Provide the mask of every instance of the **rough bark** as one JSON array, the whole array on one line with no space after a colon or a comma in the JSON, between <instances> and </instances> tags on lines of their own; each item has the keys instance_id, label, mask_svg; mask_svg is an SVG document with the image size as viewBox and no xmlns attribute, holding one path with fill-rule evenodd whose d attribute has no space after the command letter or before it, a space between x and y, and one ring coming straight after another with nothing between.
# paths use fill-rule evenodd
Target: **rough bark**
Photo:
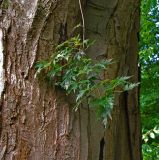
<instances>
[{"instance_id":1,"label":"rough bark","mask_svg":"<svg viewBox=\"0 0 159 160\"><path fill-rule=\"evenodd\" d=\"M106 130L103 127L100 122L96 120L94 111L90 109L86 106L82 106L76 113L72 110L72 106L66 94L56 88L50 86L45 82L43 77L35 78L35 70L34 65L37 60L46 58L53 52L54 46L71 34L74 26L78 25L80 14L78 0L19 0L10 1L4 0L0 2L2 11L1 14L1 27L3 31L4 77L4 87L1 98L0 117L0 135L1 139L0 148L0 159L11 160L39 160L43 159L48 160L126 160L140 160L140 127L138 97L138 89L125 93L121 95L116 95L116 99L112 118ZM137 37L139 24L139 0L88 0L83 2L83 6L86 25L86 36L97 41L95 46L90 49L89 54L92 58L113 58L116 63L110 67L109 71L105 76L112 78L121 75L133 75L133 81L138 81L138 68L137 63L138 41Z\"/></svg>"}]
</instances>

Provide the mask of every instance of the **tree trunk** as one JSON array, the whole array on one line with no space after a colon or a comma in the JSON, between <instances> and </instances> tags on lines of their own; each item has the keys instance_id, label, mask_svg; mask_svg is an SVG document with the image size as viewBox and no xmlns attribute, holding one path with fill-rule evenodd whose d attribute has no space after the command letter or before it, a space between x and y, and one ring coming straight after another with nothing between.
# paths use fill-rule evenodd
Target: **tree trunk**
<instances>
[{"instance_id":1,"label":"tree trunk","mask_svg":"<svg viewBox=\"0 0 159 160\"><path fill-rule=\"evenodd\" d=\"M116 97L112 118L109 122L107 129L105 129L100 122L96 119L94 111L86 106L82 106L76 113L72 109L72 105L65 93L53 87L51 87L45 82L43 77L36 78L34 64L39 60L48 58L52 53L56 44L64 40L72 34L73 29L79 22L80 12L78 0L15 0L11 1L7 0L2 0L0 3L2 11L1 14L1 22L0 27L3 32L3 63L4 75L0 85L3 87L1 94L0 121L0 135L1 139L0 148L0 159L11 160L140 160L140 126L138 96L138 89L118 95ZM91 48L88 54L93 58L111 58L116 62L110 67L109 72L105 74L106 77L113 78L117 76L123 76L132 75L132 81L138 82L138 42L139 20L139 0L88 0L82 2L86 26L86 37L96 41L95 45Z\"/></svg>"}]
</instances>

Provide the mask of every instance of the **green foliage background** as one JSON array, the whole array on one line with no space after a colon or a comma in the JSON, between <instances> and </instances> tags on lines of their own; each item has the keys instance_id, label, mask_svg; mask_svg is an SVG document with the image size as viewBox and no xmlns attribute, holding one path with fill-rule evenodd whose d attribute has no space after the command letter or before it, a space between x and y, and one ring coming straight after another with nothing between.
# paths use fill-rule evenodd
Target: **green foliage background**
<instances>
[{"instance_id":1,"label":"green foliage background","mask_svg":"<svg viewBox=\"0 0 159 160\"><path fill-rule=\"evenodd\" d=\"M158 0L142 0L141 5L141 19L140 42L140 52L141 78L141 95L140 99L141 107L142 120L143 134L143 159L146 160L159 160L159 136L158 138L159 132L158 133L159 129L158 130L159 124L159 5Z\"/></svg>"}]
</instances>

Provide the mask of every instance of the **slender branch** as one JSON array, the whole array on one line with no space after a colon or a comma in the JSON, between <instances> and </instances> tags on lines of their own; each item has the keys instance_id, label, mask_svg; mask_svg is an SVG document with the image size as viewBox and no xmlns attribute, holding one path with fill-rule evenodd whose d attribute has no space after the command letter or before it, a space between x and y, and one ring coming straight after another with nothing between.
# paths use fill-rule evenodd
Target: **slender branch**
<instances>
[{"instance_id":1,"label":"slender branch","mask_svg":"<svg viewBox=\"0 0 159 160\"><path fill-rule=\"evenodd\" d=\"M84 47L85 33L85 21L83 12L82 7L81 0L79 0L79 5L82 18L82 22L83 34L83 47Z\"/></svg>"}]
</instances>

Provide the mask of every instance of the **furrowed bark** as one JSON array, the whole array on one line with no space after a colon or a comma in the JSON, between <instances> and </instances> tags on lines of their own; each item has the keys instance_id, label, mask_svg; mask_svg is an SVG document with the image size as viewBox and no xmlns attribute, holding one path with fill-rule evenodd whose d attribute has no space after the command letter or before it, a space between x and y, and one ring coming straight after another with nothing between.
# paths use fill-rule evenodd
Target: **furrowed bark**
<instances>
[{"instance_id":1,"label":"furrowed bark","mask_svg":"<svg viewBox=\"0 0 159 160\"><path fill-rule=\"evenodd\" d=\"M48 58L53 52L56 45L71 35L74 27L80 22L80 13L78 0L38 0L14 1L4 0L0 3L2 12L0 27L3 32L3 50L4 58L3 62L4 74L4 87L1 95L0 120L0 135L1 139L0 148L0 159L11 160L40 160L44 159L49 160L108 160L140 160L140 126L138 96L138 88L134 89L130 92L116 95L115 105L111 119L106 130L96 118L95 112L84 105L76 112L73 111L73 106L70 99L66 96L64 92L52 86L50 87L45 80L43 76L35 77L35 63L39 60ZM139 29L139 0L88 0L82 2L86 26L86 37L96 41L95 45L90 49L88 53L93 59L108 58L112 58L116 63L111 66L108 73L105 73L105 78L112 78L123 75L133 75L132 81L138 82L138 58L137 54L138 50L138 41L137 36Z\"/></svg>"}]
</instances>

